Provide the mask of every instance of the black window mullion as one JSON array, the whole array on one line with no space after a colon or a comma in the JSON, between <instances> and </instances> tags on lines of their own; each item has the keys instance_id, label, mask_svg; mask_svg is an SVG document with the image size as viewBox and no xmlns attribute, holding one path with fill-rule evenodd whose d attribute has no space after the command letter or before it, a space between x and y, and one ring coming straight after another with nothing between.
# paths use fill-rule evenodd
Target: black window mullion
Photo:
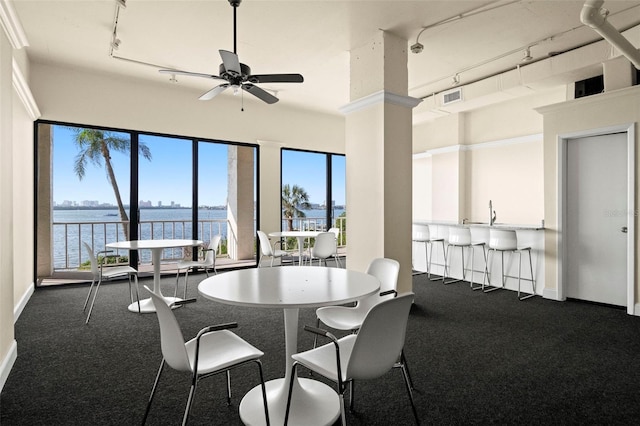
<instances>
[{"instance_id":1,"label":"black window mullion","mask_svg":"<svg viewBox=\"0 0 640 426\"><path fill-rule=\"evenodd\" d=\"M130 212L129 216L130 222L129 236L131 240L135 240L139 239L138 230L140 218L138 203L139 195L138 185L139 173L139 132L132 132L130 135L131 139L130 170L130 200L129 198ZM137 268L138 262L138 250L131 250L129 253L129 260L130 266Z\"/></svg>"}]
</instances>

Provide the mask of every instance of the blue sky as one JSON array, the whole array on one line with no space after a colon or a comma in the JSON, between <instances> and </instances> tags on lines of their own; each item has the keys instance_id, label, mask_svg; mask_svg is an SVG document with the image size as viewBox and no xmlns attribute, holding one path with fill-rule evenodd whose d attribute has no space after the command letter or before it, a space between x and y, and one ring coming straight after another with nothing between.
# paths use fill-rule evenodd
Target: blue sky
<instances>
[{"instance_id":1,"label":"blue sky","mask_svg":"<svg viewBox=\"0 0 640 426\"><path fill-rule=\"evenodd\" d=\"M155 207L160 200L163 205L169 205L172 201L183 206L191 206L191 140L142 135L139 140L148 146L152 155L152 161L140 158L139 185L139 200L150 201ZM80 181L74 172L74 164L79 151L74 141L72 131L60 126L54 126L53 163L53 199L59 204L66 200L80 202L87 200L115 204L115 198L104 169L87 162L84 178ZM311 203L323 203L325 199L325 157L318 154L294 151L285 151L283 157L283 184L296 184L303 187L309 195ZM200 194L199 199L201 205L224 205L226 201L227 157L227 145L203 143L199 145ZM123 201L127 205L129 198L129 155L112 151L112 162ZM345 204L344 157L334 156L333 197L337 204Z\"/></svg>"}]
</instances>

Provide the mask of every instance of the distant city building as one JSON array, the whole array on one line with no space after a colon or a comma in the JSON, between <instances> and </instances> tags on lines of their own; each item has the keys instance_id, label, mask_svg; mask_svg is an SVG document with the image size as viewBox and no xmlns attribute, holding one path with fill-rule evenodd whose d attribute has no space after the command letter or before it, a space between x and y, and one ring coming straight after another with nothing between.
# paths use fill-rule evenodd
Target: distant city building
<instances>
[{"instance_id":1,"label":"distant city building","mask_svg":"<svg viewBox=\"0 0 640 426\"><path fill-rule=\"evenodd\" d=\"M157 205L158 207L162 207L162 201L158 201Z\"/></svg>"},{"instance_id":2,"label":"distant city building","mask_svg":"<svg viewBox=\"0 0 640 426\"><path fill-rule=\"evenodd\" d=\"M146 201L140 200L139 203L139 207L152 207L152 203L149 199L149 201Z\"/></svg>"},{"instance_id":3,"label":"distant city building","mask_svg":"<svg viewBox=\"0 0 640 426\"><path fill-rule=\"evenodd\" d=\"M86 207L97 207L101 204L96 200L83 200L80 204L81 206Z\"/></svg>"}]
</instances>

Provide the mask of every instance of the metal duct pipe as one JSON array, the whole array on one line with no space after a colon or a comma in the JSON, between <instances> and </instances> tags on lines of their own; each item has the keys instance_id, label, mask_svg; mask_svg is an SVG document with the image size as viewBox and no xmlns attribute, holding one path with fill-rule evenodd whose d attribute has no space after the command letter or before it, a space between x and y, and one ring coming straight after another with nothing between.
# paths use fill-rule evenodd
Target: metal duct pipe
<instances>
[{"instance_id":1,"label":"metal duct pipe","mask_svg":"<svg viewBox=\"0 0 640 426\"><path fill-rule=\"evenodd\" d=\"M580 18L583 23L591 27L607 41L616 48L638 69L640 69L640 51L635 47L614 27L607 21L607 17L608 11L601 8L605 0L586 0L581 13Z\"/></svg>"}]
</instances>

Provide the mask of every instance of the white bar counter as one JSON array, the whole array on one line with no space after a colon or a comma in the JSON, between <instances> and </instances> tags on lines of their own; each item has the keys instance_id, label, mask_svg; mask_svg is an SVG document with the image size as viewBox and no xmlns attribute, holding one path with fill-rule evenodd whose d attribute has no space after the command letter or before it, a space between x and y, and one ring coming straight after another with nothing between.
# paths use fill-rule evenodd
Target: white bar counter
<instances>
[{"instance_id":1,"label":"white bar counter","mask_svg":"<svg viewBox=\"0 0 640 426\"><path fill-rule=\"evenodd\" d=\"M489 230L492 228L510 230L515 230L519 247L531 247L531 252L534 277L536 284L536 294L542 295L545 287L544 280L544 225L511 224L499 223L495 224L467 222L463 224L454 222L440 221L427 221L415 220L413 224L428 225L430 230L431 238L444 238L446 245L450 227L463 227L470 228L473 242L485 241L488 253ZM417 271L426 271L425 244L412 243L412 252L413 268ZM449 254L449 276L461 280L461 258L459 249L450 249ZM434 243L432 257L431 274L442 275L444 267L444 259L441 248ZM475 257L474 262L475 271L473 276L476 283L482 283L484 266L484 260L481 250L475 250ZM505 255L505 275L518 277L518 257ZM491 256L490 270L497 281L493 284L499 285L500 275L500 256ZM517 291L517 278L507 278L505 289ZM523 277L528 278L529 268L524 262L528 262L526 254L523 258ZM522 281L523 289L528 292L530 283ZM466 260L471 250L465 250L465 258ZM467 271L466 281L470 281L470 272ZM471 262L467 259L467 267L471 267ZM441 281L434 281L434 283L441 283Z\"/></svg>"}]
</instances>

